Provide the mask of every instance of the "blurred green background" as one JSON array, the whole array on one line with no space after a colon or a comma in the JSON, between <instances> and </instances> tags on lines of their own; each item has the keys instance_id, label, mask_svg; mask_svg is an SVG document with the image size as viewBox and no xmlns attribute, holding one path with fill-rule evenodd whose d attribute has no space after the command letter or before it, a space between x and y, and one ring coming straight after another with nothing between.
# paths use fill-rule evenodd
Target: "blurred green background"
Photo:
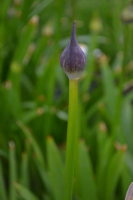
<instances>
[{"instance_id":1,"label":"blurred green background","mask_svg":"<svg viewBox=\"0 0 133 200\"><path fill-rule=\"evenodd\" d=\"M64 180L65 151L68 111L68 79L60 66L60 57L61 53L68 43L71 32L72 25L75 19L77 20L76 27L77 39L80 45L86 53L87 61L86 69L79 81L79 103L77 131L79 135L79 144L77 148L75 163L75 173L73 195L73 200L119 200L124 199L128 186L133 180L133 36L133 24L126 25L121 22L121 12L128 5L128 0L70 0L0 0L0 200L63 200Z\"/></svg>"}]
</instances>

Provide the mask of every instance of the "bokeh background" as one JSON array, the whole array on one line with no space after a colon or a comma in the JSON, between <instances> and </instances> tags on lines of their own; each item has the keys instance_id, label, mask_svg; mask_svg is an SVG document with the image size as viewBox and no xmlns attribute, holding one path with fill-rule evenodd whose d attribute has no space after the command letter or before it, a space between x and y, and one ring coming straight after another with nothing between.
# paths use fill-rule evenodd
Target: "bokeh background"
<instances>
[{"instance_id":1,"label":"bokeh background","mask_svg":"<svg viewBox=\"0 0 133 200\"><path fill-rule=\"evenodd\" d=\"M79 103L77 132L79 136L79 144L77 148L75 163L75 173L73 195L73 200L119 200L124 199L128 186L133 180L133 36L133 24L122 24L121 17L122 10L128 7L128 0L68 0L0 0L0 200L63 200L66 135L67 129L68 107L68 99L69 83L68 78L60 67L60 57L61 53L69 41L72 25L76 19L76 33L79 44L86 54L87 60L87 64L86 69L79 80ZM129 12L133 13L132 3L130 6Z\"/></svg>"}]
</instances>

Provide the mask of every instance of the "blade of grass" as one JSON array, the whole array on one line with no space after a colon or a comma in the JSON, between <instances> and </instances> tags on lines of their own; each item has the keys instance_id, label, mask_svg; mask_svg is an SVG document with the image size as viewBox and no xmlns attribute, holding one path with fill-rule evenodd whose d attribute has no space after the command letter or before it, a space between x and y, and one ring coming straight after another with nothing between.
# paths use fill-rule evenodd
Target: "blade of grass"
<instances>
[{"instance_id":1,"label":"blade of grass","mask_svg":"<svg viewBox=\"0 0 133 200\"><path fill-rule=\"evenodd\" d=\"M1 49L0 58L0 83L2 79L3 66L4 58L4 56L2 54L3 46L4 48L5 38L6 40L5 35L6 30L5 27L5 23L1 23L0 32L0 42L1 46L0 49L1 47L0 51Z\"/></svg>"},{"instance_id":2,"label":"blade of grass","mask_svg":"<svg viewBox=\"0 0 133 200\"><path fill-rule=\"evenodd\" d=\"M114 195L116 190L116 187L121 176L124 168L124 162L125 152L124 152L121 150L115 153L110 161L107 172L106 178L105 193L105 197L104 199L112 200L114 199Z\"/></svg>"},{"instance_id":3,"label":"blade of grass","mask_svg":"<svg viewBox=\"0 0 133 200\"><path fill-rule=\"evenodd\" d=\"M38 161L43 167L45 170L45 161L42 153L36 141L33 136L29 130L21 121L17 121L17 125L21 128L23 132L29 140L31 143L36 155L36 157Z\"/></svg>"},{"instance_id":4,"label":"blade of grass","mask_svg":"<svg viewBox=\"0 0 133 200\"><path fill-rule=\"evenodd\" d=\"M55 81L56 75L55 77L56 73L55 75L57 64L56 66L55 61L57 61L58 50L59 48L59 44L61 33L61 20L63 9L63 0L58 0L56 6L56 26L55 43L54 51L53 55L52 64L49 69L50 70L49 73L49 80L47 86L48 87L47 102L48 106L51 107L53 103L53 97L55 86ZM50 135L51 122L51 118L50 113L48 113L46 118L45 121L45 128L44 141L46 141L46 137L49 133Z\"/></svg>"},{"instance_id":5,"label":"blade of grass","mask_svg":"<svg viewBox=\"0 0 133 200\"><path fill-rule=\"evenodd\" d=\"M105 100L109 111L109 115L111 118L113 120L115 112L116 104L116 89L115 87L113 75L111 69L110 69L108 64L106 60L107 59L103 60L103 62L101 62L101 68L103 77L102 81L103 79L103 84L105 96Z\"/></svg>"},{"instance_id":6,"label":"blade of grass","mask_svg":"<svg viewBox=\"0 0 133 200\"><path fill-rule=\"evenodd\" d=\"M46 78L49 78L49 68L53 65L54 61L54 59L52 58L48 58L48 62L44 63L43 68L43 70L39 74L37 78L37 82L36 87L37 95L43 94L44 92L44 86L46 85L47 79L48 81L50 80Z\"/></svg>"},{"instance_id":7,"label":"blade of grass","mask_svg":"<svg viewBox=\"0 0 133 200\"><path fill-rule=\"evenodd\" d=\"M44 35L43 35L39 38L41 39L38 39L36 48L34 53L32 57L33 57L32 60L33 58L34 67L36 67L38 65L39 61L39 60L47 45L46 46L48 39L49 38Z\"/></svg>"},{"instance_id":8,"label":"blade of grass","mask_svg":"<svg viewBox=\"0 0 133 200\"><path fill-rule=\"evenodd\" d=\"M1 13L0 14L2 19L3 19L4 21L7 16L7 12L10 6L11 2L11 0L6 0L2 2Z\"/></svg>"},{"instance_id":9,"label":"blade of grass","mask_svg":"<svg viewBox=\"0 0 133 200\"><path fill-rule=\"evenodd\" d=\"M83 92L86 93L89 89L91 82L94 71L95 62L95 58L94 51L97 47L98 43L98 36L95 32L94 34L93 32L92 37L90 51L91 52L88 52L87 60L87 64L86 68L87 74L84 80L82 87Z\"/></svg>"},{"instance_id":10,"label":"blade of grass","mask_svg":"<svg viewBox=\"0 0 133 200\"><path fill-rule=\"evenodd\" d=\"M51 183L52 187L55 200L63 199L64 195L64 168L60 157L59 152L52 138L50 137L48 137L47 140L47 151L48 167L49 167Z\"/></svg>"},{"instance_id":11,"label":"blade of grass","mask_svg":"<svg viewBox=\"0 0 133 200\"><path fill-rule=\"evenodd\" d=\"M24 23L28 20L28 16L30 11L30 8L33 2L33 0L29 0L27 1L23 1L22 14L22 19L24 22Z\"/></svg>"},{"instance_id":12,"label":"blade of grass","mask_svg":"<svg viewBox=\"0 0 133 200\"><path fill-rule=\"evenodd\" d=\"M122 173L122 188L123 200L124 198L126 193L129 186L132 181L132 178L131 173L127 166L125 166Z\"/></svg>"},{"instance_id":13,"label":"blade of grass","mask_svg":"<svg viewBox=\"0 0 133 200\"><path fill-rule=\"evenodd\" d=\"M22 154L22 158L21 171L21 180L20 178L22 185L23 185L28 188L29 186L29 180L28 165L28 156L27 152L25 152Z\"/></svg>"},{"instance_id":14,"label":"blade of grass","mask_svg":"<svg viewBox=\"0 0 133 200\"><path fill-rule=\"evenodd\" d=\"M110 149L112 148L112 144L110 138L107 138L105 143L104 143L102 147L102 151L100 152L101 156L99 157L99 161L97 165L97 177L98 193L99 197L101 200L104 199L105 186L105 182L107 169L109 162L110 159L112 154L111 155ZM104 181L101 181L102 180Z\"/></svg>"},{"instance_id":15,"label":"blade of grass","mask_svg":"<svg viewBox=\"0 0 133 200\"><path fill-rule=\"evenodd\" d=\"M5 200L7 200L7 194L4 181L3 173L1 161L0 159L0 199Z\"/></svg>"},{"instance_id":16,"label":"blade of grass","mask_svg":"<svg viewBox=\"0 0 133 200\"><path fill-rule=\"evenodd\" d=\"M82 122L81 117L83 115L81 115L83 111L81 110L82 108L81 104L82 106L81 102L79 105L78 103L78 109L77 120L76 131L77 133L76 138L77 142L76 140L76 145L75 150L76 148L75 153L76 151L75 155L75 159L74 170L75 168L74 172L74 176L75 180L74 185L74 195L75 193L78 198L80 196L80 192L79 187L80 187L79 182L80 182L79 167L79 140L81 132L81 126Z\"/></svg>"},{"instance_id":17,"label":"blade of grass","mask_svg":"<svg viewBox=\"0 0 133 200\"><path fill-rule=\"evenodd\" d=\"M43 167L39 164L36 158L34 158L34 161L36 165L38 171L41 179L43 183L44 187L45 189L46 187L46 191L47 191L49 195L52 200L54 199L53 193L51 185L50 180L47 173Z\"/></svg>"},{"instance_id":18,"label":"blade of grass","mask_svg":"<svg viewBox=\"0 0 133 200\"><path fill-rule=\"evenodd\" d=\"M47 100L48 107L51 107L53 103L53 97L54 93L56 76L55 77L56 73L55 74L57 66L57 64L56 63L58 54L59 44L61 33L61 19L63 12L63 5L64 7L63 2L65 1L61 0L58 0L56 6L56 26L55 43L54 48L53 59L52 66L51 64L49 71L50 69L49 74L49 80L47 85L48 89ZM50 135L51 125L51 118L50 113L48 113L46 118L45 119L45 126L44 141L46 141L46 137L49 133Z\"/></svg>"},{"instance_id":19,"label":"blade of grass","mask_svg":"<svg viewBox=\"0 0 133 200\"><path fill-rule=\"evenodd\" d=\"M38 198L30 191L25 187L17 183L14 183L14 186L16 189L20 194L23 198L25 200L39 200L39 198Z\"/></svg>"},{"instance_id":20,"label":"blade of grass","mask_svg":"<svg viewBox=\"0 0 133 200\"><path fill-rule=\"evenodd\" d=\"M102 147L104 147L106 143L108 138L107 133L107 128L105 123L104 122L100 122L98 126L97 136L97 140L98 150L97 149L98 153L98 159L100 163L103 154L104 148Z\"/></svg>"},{"instance_id":21,"label":"blade of grass","mask_svg":"<svg viewBox=\"0 0 133 200\"><path fill-rule=\"evenodd\" d=\"M34 16L29 22L26 26L21 35L20 38L19 42L15 50L8 75L8 78L11 84L11 86L10 90L8 90L7 94L7 98L11 108L13 107L13 110L15 117L20 118L21 116L22 111L21 108L21 101L20 96L21 98L20 91L20 84L22 69L22 64L24 57L25 56L29 45L34 35L34 33L36 26L38 22L38 17L36 16ZM15 106L11 106L14 105L15 103Z\"/></svg>"},{"instance_id":22,"label":"blade of grass","mask_svg":"<svg viewBox=\"0 0 133 200\"><path fill-rule=\"evenodd\" d=\"M46 7L47 9L47 5L48 6L55 0L50 0L48 1L43 1L30 13L28 17L30 18L34 16L34 15L38 15L42 12L43 12Z\"/></svg>"},{"instance_id":23,"label":"blade of grass","mask_svg":"<svg viewBox=\"0 0 133 200\"><path fill-rule=\"evenodd\" d=\"M87 152L87 148L82 140L79 144L79 177L80 175L79 184L79 189L80 199L84 200L89 199L97 200L98 199L96 187L96 184L94 180L94 177L92 165L89 155ZM75 179L76 181L76 176Z\"/></svg>"},{"instance_id":24,"label":"blade of grass","mask_svg":"<svg viewBox=\"0 0 133 200\"><path fill-rule=\"evenodd\" d=\"M17 200L16 191L14 186L14 182L18 181L17 180L17 176L16 165L15 150L15 145L13 141L10 141L9 144L9 171L10 169L9 178L10 176L9 181L10 181L9 190L9 196L10 200Z\"/></svg>"},{"instance_id":25,"label":"blade of grass","mask_svg":"<svg viewBox=\"0 0 133 200\"><path fill-rule=\"evenodd\" d=\"M38 23L38 16L33 16L28 23L24 28L24 29L21 35L20 34L20 39L14 54L13 61L14 62L19 62L17 63L22 64L22 62L24 58L30 43L31 43L32 40L35 33L36 28Z\"/></svg>"},{"instance_id":26,"label":"blade of grass","mask_svg":"<svg viewBox=\"0 0 133 200\"><path fill-rule=\"evenodd\" d=\"M133 154L132 156L131 152L127 151L126 153L125 160L126 164L132 175L133 177L133 166L132 168L133 164Z\"/></svg>"},{"instance_id":27,"label":"blade of grass","mask_svg":"<svg viewBox=\"0 0 133 200\"><path fill-rule=\"evenodd\" d=\"M43 200L51 200L51 198L47 195L43 195Z\"/></svg>"},{"instance_id":28,"label":"blade of grass","mask_svg":"<svg viewBox=\"0 0 133 200\"><path fill-rule=\"evenodd\" d=\"M123 52L123 58L122 67L122 71L120 75L119 91L117 96L116 105L115 113L112 127L112 140L114 140L116 136L118 125L120 117L121 108L123 95L123 85L125 80L125 76L126 62L126 58L128 50L128 38L129 28L127 24L125 27L124 33L124 37Z\"/></svg>"},{"instance_id":29,"label":"blade of grass","mask_svg":"<svg viewBox=\"0 0 133 200\"><path fill-rule=\"evenodd\" d=\"M133 116L132 112L133 114L133 109L131 104L130 102L126 102L124 105L123 103L121 115L123 128L124 130L125 135L124 135L126 139L125 143L126 142L128 146L128 148L131 149L129 150L133 152L133 144L132 146L133 142L132 129Z\"/></svg>"},{"instance_id":30,"label":"blade of grass","mask_svg":"<svg viewBox=\"0 0 133 200\"><path fill-rule=\"evenodd\" d=\"M8 154L4 151L1 149L0 150L0 156L5 157L3 158L8 158Z\"/></svg>"}]
</instances>

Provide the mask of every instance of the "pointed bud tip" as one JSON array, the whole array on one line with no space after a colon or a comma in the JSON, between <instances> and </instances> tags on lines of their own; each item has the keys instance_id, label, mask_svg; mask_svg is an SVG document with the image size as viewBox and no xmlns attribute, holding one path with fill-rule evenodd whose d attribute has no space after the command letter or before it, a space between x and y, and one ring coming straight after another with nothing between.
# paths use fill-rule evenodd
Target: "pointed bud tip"
<instances>
[{"instance_id":1,"label":"pointed bud tip","mask_svg":"<svg viewBox=\"0 0 133 200\"><path fill-rule=\"evenodd\" d=\"M76 24L76 19L73 24L74 27Z\"/></svg>"}]
</instances>

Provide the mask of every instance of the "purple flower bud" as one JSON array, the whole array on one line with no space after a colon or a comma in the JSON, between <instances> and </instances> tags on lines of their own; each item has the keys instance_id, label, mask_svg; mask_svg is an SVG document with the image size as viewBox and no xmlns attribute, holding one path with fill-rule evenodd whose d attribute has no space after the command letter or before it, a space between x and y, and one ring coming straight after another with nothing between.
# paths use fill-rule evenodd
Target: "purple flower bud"
<instances>
[{"instance_id":1,"label":"purple flower bud","mask_svg":"<svg viewBox=\"0 0 133 200\"><path fill-rule=\"evenodd\" d=\"M79 78L84 69L85 69L86 65L86 57L84 53L78 44L76 37L75 28L76 20L73 24L71 35L71 37L67 46L62 53L60 60L60 64L62 68L68 77L70 79L74 79Z\"/></svg>"},{"instance_id":2,"label":"purple flower bud","mask_svg":"<svg viewBox=\"0 0 133 200\"><path fill-rule=\"evenodd\" d=\"M129 187L126 194L125 200L133 200L133 182L132 182Z\"/></svg>"}]
</instances>

